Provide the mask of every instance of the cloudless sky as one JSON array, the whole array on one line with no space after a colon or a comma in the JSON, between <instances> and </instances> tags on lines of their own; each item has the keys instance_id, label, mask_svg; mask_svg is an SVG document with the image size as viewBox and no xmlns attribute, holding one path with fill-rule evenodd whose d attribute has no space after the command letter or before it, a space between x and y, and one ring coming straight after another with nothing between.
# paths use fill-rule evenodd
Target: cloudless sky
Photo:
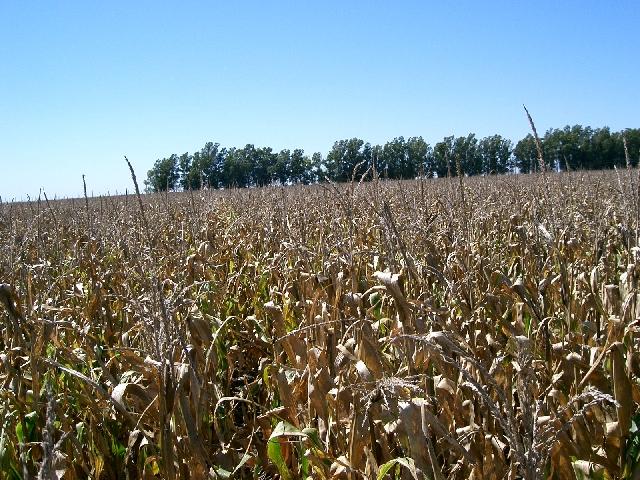
<instances>
[{"instance_id":1,"label":"cloudless sky","mask_svg":"<svg viewBox=\"0 0 640 480\"><path fill-rule=\"evenodd\" d=\"M351 1L107 1L0 1L0 194L3 200L36 198L42 187L50 198L82 195L82 174L86 175L88 190L97 195L133 189L123 155L131 160L141 183L157 158L199 150L208 140L239 148L248 143L275 148L304 148L307 153L328 152L334 141L355 136L376 145L398 136L423 136L431 145L448 135L465 135L472 131L480 137L497 133L517 141L530 131L521 104L526 103L540 131L575 123L616 130L640 127L639 1Z\"/></svg>"}]
</instances>

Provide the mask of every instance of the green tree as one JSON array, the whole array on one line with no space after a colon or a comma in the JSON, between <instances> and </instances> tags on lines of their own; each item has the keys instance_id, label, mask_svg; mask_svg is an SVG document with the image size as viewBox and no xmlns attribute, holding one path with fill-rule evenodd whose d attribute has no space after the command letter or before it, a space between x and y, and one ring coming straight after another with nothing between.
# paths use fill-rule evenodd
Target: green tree
<instances>
[{"instance_id":1,"label":"green tree","mask_svg":"<svg viewBox=\"0 0 640 480\"><path fill-rule=\"evenodd\" d=\"M403 178L415 178L419 175L428 172L432 169L431 163L432 155L432 149L424 140L421 136L419 137L411 137L405 142L406 156L406 163L402 174Z\"/></svg>"},{"instance_id":2,"label":"green tree","mask_svg":"<svg viewBox=\"0 0 640 480\"><path fill-rule=\"evenodd\" d=\"M443 141L436 143L433 150L432 168L437 177L441 178L455 174L455 165L452 166L453 158L452 159L453 154L454 136L444 137Z\"/></svg>"},{"instance_id":3,"label":"green tree","mask_svg":"<svg viewBox=\"0 0 640 480\"><path fill-rule=\"evenodd\" d=\"M543 147L545 163L546 168L556 170L566 170L568 166L573 169L585 169L602 168L602 159L593 155L591 147L591 139L593 132L590 127L583 127L579 124L572 127L566 126L562 129L551 129L546 132L543 142Z\"/></svg>"},{"instance_id":4,"label":"green tree","mask_svg":"<svg viewBox=\"0 0 640 480\"><path fill-rule=\"evenodd\" d=\"M288 183L290 177L291 153L289 149L283 149L277 154L276 159L271 169L270 175L272 179L278 182L282 185Z\"/></svg>"},{"instance_id":5,"label":"green tree","mask_svg":"<svg viewBox=\"0 0 640 480\"><path fill-rule=\"evenodd\" d=\"M359 179L367 170L370 167L372 150L370 145L362 140L357 138L353 138L348 140L341 140L334 143L333 147L327 156L327 166L329 179L340 182L350 181L353 177Z\"/></svg>"},{"instance_id":6,"label":"green tree","mask_svg":"<svg viewBox=\"0 0 640 480\"><path fill-rule=\"evenodd\" d=\"M295 149L292 153L290 158L289 171L289 178L292 183L306 183L307 172L311 167L308 157L305 157L304 150L300 149Z\"/></svg>"},{"instance_id":7,"label":"green tree","mask_svg":"<svg viewBox=\"0 0 640 480\"><path fill-rule=\"evenodd\" d=\"M516 170L521 173L530 173L535 171L537 167L536 166L538 162L538 154L535 140L532 134L528 134L526 137L518 141L513 151L514 158L513 162Z\"/></svg>"},{"instance_id":8,"label":"green tree","mask_svg":"<svg viewBox=\"0 0 640 480\"><path fill-rule=\"evenodd\" d=\"M380 174L386 178L395 179L403 178L403 168L405 168L406 160L406 146L404 138L402 137L397 137L385 144L379 152L379 164L375 166L380 170Z\"/></svg>"},{"instance_id":9,"label":"green tree","mask_svg":"<svg viewBox=\"0 0 640 480\"><path fill-rule=\"evenodd\" d=\"M322 181L324 180L327 173L327 168L321 152L314 152L311 157L306 175L306 183L310 183Z\"/></svg>"},{"instance_id":10,"label":"green tree","mask_svg":"<svg viewBox=\"0 0 640 480\"><path fill-rule=\"evenodd\" d=\"M263 147L256 149L251 145L251 149L247 150L246 155L247 160L251 166L251 176L252 184L258 186L265 186L271 184L271 173L276 162L277 156L272 150L271 147Z\"/></svg>"},{"instance_id":11,"label":"green tree","mask_svg":"<svg viewBox=\"0 0 640 480\"><path fill-rule=\"evenodd\" d=\"M224 158L225 150L220 148L220 143L207 142L200 151L198 170L198 175L200 175L205 185L211 188L217 188L223 183Z\"/></svg>"},{"instance_id":12,"label":"green tree","mask_svg":"<svg viewBox=\"0 0 640 480\"><path fill-rule=\"evenodd\" d=\"M156 160L152 169L147 172L147 179L144 181L147 191L157 192L169 190L175 190L178 185L179 177L180 179L178 168L178 156L174 154L169 157Z\"/></svg>"},{"instance_id":13,"label":"green tree","mask_svg":"<svg viewBox=\"0 0 640 480\"><path fill-rule=\"evenodd\" d=\"M178 162L179 182L180 186L183 190L196 189L200 189L200 179L194 175L193 162L193 158L187 151L183 154L179 156Z\"/></svg>"},{"instance_id":14,"label":"green tree","mask_svg":"<svg viewBox=\"0 0 640 480\"><path fill-rule=\"evenodd\" d=\"M621 137L623 135L627 142L628 153L629 153L631 163L634 167L640 165L640 129L627 129L619 133Z\"/></svg>"},{"instance_id":15,"label":"green tree","mask_svg":"<svg viewBox=\"0 0 640 480\"><path fill-rule=\"evenodd\" d=\"M512 167L512 142L499 135L494 135L481 139L478 145L479 154L482 160L482 173L488 174L505 173L509 171Z\"/></svg>"},{"instance_id":16,"label":"green tree","mask_svg":"<svg viewBox=\"0 0 640 480\"><path fill-rule=\"evenodd\" d=\"M470 134L465 137L459 137L455 139L453 146L453 150L452 154L454 161L460 161L460 165L462 169L462 173L466 175L476 175L482 173L482 158L478 149L478 141L474 134ZM452 166L452 170L457 176L457 163Z\"/></svg>"},{"instance_id":17,"label":"green tree","mask_svg":"<svg viewBox=\"0 0 640 480\"><path fill-rule=\"evenodd\" d=\"M250 185L251 177L251 165L246 153L247 147L244 149L231 148L225 157L223 169L223 185L228 188L233 187L246 187Z\"/></svg>"}]
</instances>

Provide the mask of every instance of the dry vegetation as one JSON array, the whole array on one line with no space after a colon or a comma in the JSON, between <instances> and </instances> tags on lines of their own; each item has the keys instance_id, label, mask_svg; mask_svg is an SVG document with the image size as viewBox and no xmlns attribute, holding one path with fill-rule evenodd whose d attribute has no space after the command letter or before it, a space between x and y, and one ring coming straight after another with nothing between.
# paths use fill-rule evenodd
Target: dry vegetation
<instances>
[{"instance_id":1,"label":"dry vegetation","mask_svg":"<svg viewBox=\"0 0 640 480\"><path fill-rule=\"evenodd\" d=\"M504 479L525 478L640 478L638 285L640 252L637 246L638 208L637 171L396 182L198 192L143 197L143 212L135 196L56 202L47 201L0 205L0 319L0 468L3 478L326 478Z\"/></svg>"}]
</instances>

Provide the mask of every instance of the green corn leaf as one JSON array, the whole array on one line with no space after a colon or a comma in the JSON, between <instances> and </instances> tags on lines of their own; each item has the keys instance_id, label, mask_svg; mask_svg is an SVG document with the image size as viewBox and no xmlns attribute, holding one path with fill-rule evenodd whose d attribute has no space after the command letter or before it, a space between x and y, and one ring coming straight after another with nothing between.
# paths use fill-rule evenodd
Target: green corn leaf
<instances>
[{"instance_id":1,"label":"green corn leaf","mask_svg":"<svg viewBox=\"0 0 640 480\"><path fill-rule=\"evenodd\" d=\"M267 449L267 453L269 458L276 466L283 480L292 480L292 476L287 466L283 456L279 438L275 437L269 439Z\"/></svg>"},{"instance_id":2,"label":"green corn leaf","mask_svg":"<svg viewBox=\"0 0 640 480\"><path fill-rule=\"evenodd\" d=\"M415 480L419 480L415 463L413 459L408 457L400 457L391 460L381 465L378 473L377 480L382 480L396 465L400 465L408 469L411 474Z\"/></svg>"}]
</instances>

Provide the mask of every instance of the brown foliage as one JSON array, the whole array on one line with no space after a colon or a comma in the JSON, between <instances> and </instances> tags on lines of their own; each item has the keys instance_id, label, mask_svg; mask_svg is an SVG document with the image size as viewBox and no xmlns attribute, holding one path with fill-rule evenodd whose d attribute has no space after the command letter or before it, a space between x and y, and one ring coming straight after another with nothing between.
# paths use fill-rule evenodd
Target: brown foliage
<instances>
[{"instance_id":1,"label":"brown foliage","mask_svg":"<svg viewBox=\"0 0 640 480\"><path fill-rule=\"evenodd\" d=\"M636 215L628 210L635 174L581 173L547 175L527 176L338 185L197 192L142 197L142 207L130 196L51 202L45 211L36 203L0 204L2 337L0 341L0 467L7 478L274 478L374 478L380 477L458 479L547 478L575 479L600 472L616 477L639 475L632 448L640 398L637 277L640 267Z\"/></svg>"}]
</instances>

